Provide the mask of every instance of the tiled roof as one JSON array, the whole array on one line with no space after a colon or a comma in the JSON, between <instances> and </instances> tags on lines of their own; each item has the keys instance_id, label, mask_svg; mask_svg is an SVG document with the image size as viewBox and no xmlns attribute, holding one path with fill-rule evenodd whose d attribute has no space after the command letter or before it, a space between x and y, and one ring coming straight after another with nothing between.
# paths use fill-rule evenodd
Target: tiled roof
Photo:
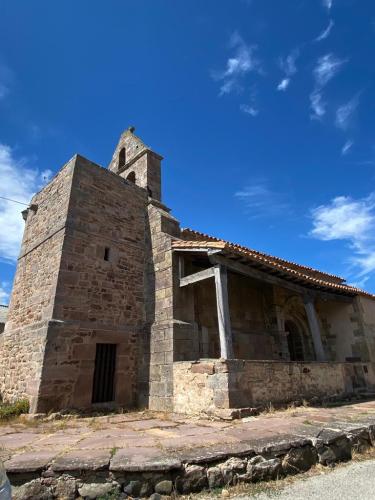
<instances>
[{"instance_id":1,"label":"tiled roof","mask_svg":"<svg viewBox=\"0 0 375 500\"><path fill-rule=\"evenodd\" d=\"M345 284L344 279L334 275L322 272L318 270L263 253L252 249L223 240L189 229L183 229L181 233L181 239L172 241L172 247L181 249L196 248L207 248L220 249L227 253L232 253L248 259L250 261L261 264L263 266L270 269L275 269L294 279L297 278L301 281L316 287L321 287L330 289L339 293L345 293L353 295L359 294L374 298L374 295L355 287Z\"/></svg>"},{"instance_id":2,"label":"tiled roof","mask_svg":"<svg viewBox=\"0 0 375 500\"><path fill-rule=\"evenodd\" d=\"M5 323L6 321L8 310L8 306L4 305L0 305L0 323Z\"/></svg>"}]
</instances>

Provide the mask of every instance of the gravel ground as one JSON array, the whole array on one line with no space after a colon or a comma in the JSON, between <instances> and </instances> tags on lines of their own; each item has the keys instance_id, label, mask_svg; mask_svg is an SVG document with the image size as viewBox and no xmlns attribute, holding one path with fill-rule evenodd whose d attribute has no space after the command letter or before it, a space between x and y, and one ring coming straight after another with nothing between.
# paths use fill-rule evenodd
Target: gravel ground
<instances>
[{"instance_id":1,"label":"gravel ground","mask_svg":"<svg viewBox=\"0 0 375 500\"><path fill-rule=\"evenodd\" d=\"M244 500L250 498L258 500L266 500L270 499L281 500L354 500L375 500L375 459L369 461L353 463L347 466L339 468L328 473L299 480L282 490L272 493L261 493L251 497L247 495L242 494L232 498Z\"/></svg>"}]
</instances>

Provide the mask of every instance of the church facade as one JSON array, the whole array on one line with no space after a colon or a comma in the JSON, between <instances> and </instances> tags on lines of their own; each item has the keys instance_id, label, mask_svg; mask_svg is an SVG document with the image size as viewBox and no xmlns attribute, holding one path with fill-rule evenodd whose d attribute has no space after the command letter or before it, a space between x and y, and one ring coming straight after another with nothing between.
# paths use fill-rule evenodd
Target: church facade
<instances>
[{"instance_id":1,"label":"church facade","mask_svg":"<svg viewBox=\"0 0 375 500\"><path fill-rule=\"evenodd\" d=\"M191 413L231 414L259 405L372 391L375 386L375 296L346 284L341 278L188 229L183 229L161 200L161 157L144 144L131 128L123 132L107 170L78 155L74 156L32 200L24 215L25 229L5 329L0 335L0 390L4 401L28 398L33 412L113 406Z\"/></svg>"}]
</instances>

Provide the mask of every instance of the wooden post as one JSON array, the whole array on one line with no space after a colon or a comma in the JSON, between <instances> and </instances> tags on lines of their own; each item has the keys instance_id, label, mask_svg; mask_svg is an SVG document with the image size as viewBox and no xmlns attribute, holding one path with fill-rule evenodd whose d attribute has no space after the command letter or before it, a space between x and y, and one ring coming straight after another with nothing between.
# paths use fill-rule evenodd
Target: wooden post
<instances>
[{"instance_id":1,"label":"wooden post","mask_svg":"<svg viewBox=\"0 0 375 500\"><path fill-rule=\"evenodd\" d=\"M305 309L310 329L312 336L316 358L317 361L321 362L326 361L326 358L322 342L319 324L315 308L313 301L310 297L305 297L304 302Z\"/></svg>"},{"instance_id":2,"label":"wooden post","mask_svg":"<svg viewBox=\"0 0 375 500\"><path fill-rule=\"evenodd\" d=\"M179 258L178 262L179 266L179 275L180 281L185 275L185 262L184 257L180 255Z\"/></svg>"},{"instance_id":3,"label":"wooden post","mask_svg":"<svg viewBox=\"0 0 375 500\"><path fill-rule=\"evenodd\" d=\"M216 292L217 306L217 311L219 331L220 342L221 358L226 359L233 359L233 351L231 327L230 320L229 307L227 283L227 268L222 265L216 265L214 270Z\"/></svg>"}]
</instances>

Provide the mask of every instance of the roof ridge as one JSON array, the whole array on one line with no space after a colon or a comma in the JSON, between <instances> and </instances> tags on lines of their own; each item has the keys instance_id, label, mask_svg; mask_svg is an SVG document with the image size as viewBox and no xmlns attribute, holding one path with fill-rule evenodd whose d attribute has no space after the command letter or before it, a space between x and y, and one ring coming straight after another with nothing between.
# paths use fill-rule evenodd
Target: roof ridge
<instances>
[{"instance_id":1,"label":"roof ridge","mask_svg":"<svg viewBox=\"0 0 375 500\"><path fill-rule=\"evenodd\" d=\"M253 253L263 256L267 258L275 259L276 261L283 262L286 264L290 264L306 270L315 272L334 278L341 280L343 282L347 281L343 277L314 268L285 259L260 251L235 243L219 238L188 228L182 228L181 232L188 232L216 241L221 241L229 245L240 248Z\"/></svg>"}]
</instances>

